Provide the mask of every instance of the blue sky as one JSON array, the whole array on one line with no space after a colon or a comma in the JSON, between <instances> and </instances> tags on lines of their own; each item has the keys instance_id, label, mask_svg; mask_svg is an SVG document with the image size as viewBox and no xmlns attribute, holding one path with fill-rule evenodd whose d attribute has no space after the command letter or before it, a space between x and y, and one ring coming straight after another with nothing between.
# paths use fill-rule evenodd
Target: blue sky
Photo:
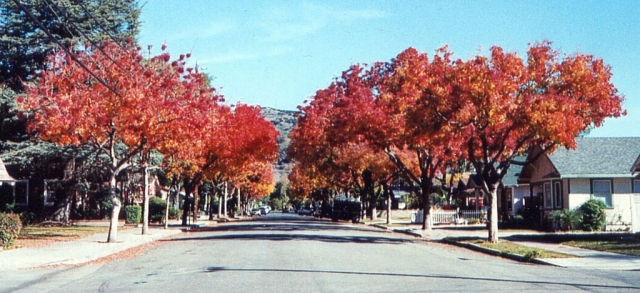
<instances>
[{"instance_id":1,"label":"blue sky","mask_svg":"<svg viewBox=\"0 0 640 293\"><path fill-rule=\"evenodd\" d=\"M624 107L628 112L627 117L606 120L603 127L592 131L591 136L640 136L640 1L368 1L282 1L148 0L143 3L141 32L139 41L142 46L153 45L155 54L164 42L172 54L192 53L191 59L213 78L213 86L222 92L229 103L240 102L293 111L318 90L324 88L352 64L390 60L409 46L431 55L437 48L447 45L457 58L468 59L480 53L484 54L494 45L525 55L528 44L544 40L553 41L553 47L566 55L577 52L591 54L602 59L613 68L613 83L626 98Z\"/></svg>"}]
</instances>

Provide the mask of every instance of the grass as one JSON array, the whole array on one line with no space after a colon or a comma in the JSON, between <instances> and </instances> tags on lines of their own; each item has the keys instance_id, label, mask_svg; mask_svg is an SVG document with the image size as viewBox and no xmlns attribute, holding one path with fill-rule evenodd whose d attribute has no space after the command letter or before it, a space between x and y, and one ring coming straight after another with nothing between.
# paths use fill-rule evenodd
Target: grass
<instances>
[{"instance_id":1,"label":"grass","mask_svg":"<svg viewBox=\"0 0 640 293\"><path fill-rule=\"evenodd\" d=\"M470 240L463 240L462 242L474 244L480 246L498 251L502 254L508 253L513 254L520 255L528 259L535 258L545 259L552 258L570 258L575 256L559 253L542 249L529 247L527 246L516 244L506 240L501 240L497 243L491 243L481 239L474 239Z\"/></svg>"},{"instance_id":2,"label":"grass","mask_svg":"<svg viewBox=\"0 0 640 293\"><path fill-rule=\"evenodd\" d=\"M19 248L40 247L49 245L56 242L70 241L92 235L98 233L107 233L109 228L108 226L27 226L22 229L15 243L15 248ZM119 230L123 229L121 226Z\"/></svg>"},{"instance_id":3,"label":"grass","mask_svg":"<svg viewBox=\"0 0 640 293\"><path fill-rule=\"evenodd\" d=\"M640 256L640 240L635 237L629 237L624 239L616 240L589 240L571 241L563 242L562 244L575 247L614 253L636 256Z\"/></svg>"}]
</instances>

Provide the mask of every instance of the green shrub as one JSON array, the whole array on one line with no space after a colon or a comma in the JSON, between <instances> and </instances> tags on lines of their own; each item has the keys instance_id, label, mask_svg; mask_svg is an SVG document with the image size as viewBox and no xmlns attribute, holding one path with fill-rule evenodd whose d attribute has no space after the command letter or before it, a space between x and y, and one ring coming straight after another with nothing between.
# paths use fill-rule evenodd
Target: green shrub
<instances>
[{"instance_id":1,"label":"green shrub","mask_svg":"<svg viewBox=\"0 0 640 293\"><path fill-rule=\"evenodd\" d=\"M164 218L165 214L166 206L166 201L163 199L158 197L154 197L150 199L149 204L149 216L150 214L149 220L152 222L162 222Z\"/></svg>"},{"instance_id":2,"label":"green shrub","mask_svg":"<svg viewBox=\"0 0 640 293\"><path fill-rule=\"evenodd\" d=\"M542 254L539 250L535 249L534 249L526 252L523 257L525 261L529 262L530 261L535 258L539 258Z\"/></svg>"},{"instance_id":3,"label":"green shrub","mask_svg":"<svg viewBox=\"0 0 640 293\"><path fill-rule=\"evenodd\" d=\"M579 207L579 211L581 212L582 216L582 222L581 222L583 230L593 231L597 231L602 230L606 222L606 210L607 206L604 202L595 199L591 199Z\"/></svg>"},{"instance_id":4,"label":"green shrub","mask_svg":"<svg viewBox=\"0 0 640 293\"><path fill-rule=\"evenodd\" d=\"M19 215L11 213L9 214L4 213L0 213L0 245L5 249L11 248L13 246L15 239L17 239L20 233L22 227L22 223L20 219Z\"/></svg>"},{"instance_id":5,"label":"green shrub","mask_svg":"<svg viewBox=\"0 0 640 293\"><path fill-rule=\"evenodd\" d=\"M142 211L141 207L136 205L131 205L133 206L125 206L125 209L124 207L126 217L125 219L127 224L136 224L140 223L141 219L141 215Z\"/></svg>"},{"instance_id":6,"label":"green shrub","mask_svg":"<svg viewBox=\"0 0 640 293\"><path fill-rule=\"evenodd\" d=\"M36 223L37 221L37 217L35 213L26 211L19 214L23 226L28 226Z\"/></svg>"},{"instance_id":7,"label":"green shrub","mask_svg":"<svg viewBox=\"0 0 640 293\"><path fill-rule=\"evenodd\" d=\"M182 210L176 207L170 207L169 210L169 219L180 219L182 215Z\"/></svg>"},{"instance_id":8,"label":"green shrub","mask_svg":"<svg viewBox=\"0 0 640 293\"><path fill-rule=\"evenodd\" d=\"M159 197L154 197L150 199L149 206L149 212L150 218L149 218L151 222L164 222L166 210L166 201ZM182 211L176 207L169 207L169 219L178 219L182 216Z\"/></svg>"}]
</instances>

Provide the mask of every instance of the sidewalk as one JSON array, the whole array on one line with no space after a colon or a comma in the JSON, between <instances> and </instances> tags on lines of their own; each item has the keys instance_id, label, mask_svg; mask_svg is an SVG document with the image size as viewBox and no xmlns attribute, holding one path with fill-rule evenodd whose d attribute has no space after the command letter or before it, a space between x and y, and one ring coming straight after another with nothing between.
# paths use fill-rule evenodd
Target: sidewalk
<instances>
[{"instance_id":1,"label":"sidewalk","mask_svg":"<svg viewBox=\"0 0 640 293\"><path fill-rule=\"evenodd\" d=\"M543 261L556 266L578 268L609 270L640 270L640 257L591 250L567 246L560 244L525 241L511 241L514 243L536 248L577 256L576 258L567 258L543 259Z\"/></svg>"},{"instance_id":2,"label":"sidewalk","mask_svg":"<svg viewBox=\"0 0 640 293\"><path fill-rule=\"evenodd\" d=\"M573 258L539 259L539 262L561 267L606 270L640 270L640 257L606 252L597 251L567 246L557 243L549 243L526 240L514 240L509 241L522 245L577 256ZM488 237L488 230L483 226L434 226L431 231L423 231L420 229L421 225L414 225L405 223L399 227L395 225L387 230L403 233L434 241L441 241L445 238L450 237L477 237L484 238ZM527 230L498 230L499 238L505 238L517 235L537 235L554 234L547 232L542 232ZM387 229L384 225L372 223L369 225Z\"/></svg>"},{"instance_id":3,"label":"sidewalk","mask_svg":"<svg viewBox=\"0 0 640 293\"><path fill-rule=\"evenodd\" d=\"M73 265L85 263L104 257L163 238L180 233L181 230L175 229L150 228L147 235L141 235L141 228L132 228L134 229L118 230L117 242L113 243L107 243L107 233L100 233L76 240L72 241L55 243L44 247L34 248L28 248L8 250L0 252L0 271L26 269L52 265Z\"/></svg>"}]
</instances>

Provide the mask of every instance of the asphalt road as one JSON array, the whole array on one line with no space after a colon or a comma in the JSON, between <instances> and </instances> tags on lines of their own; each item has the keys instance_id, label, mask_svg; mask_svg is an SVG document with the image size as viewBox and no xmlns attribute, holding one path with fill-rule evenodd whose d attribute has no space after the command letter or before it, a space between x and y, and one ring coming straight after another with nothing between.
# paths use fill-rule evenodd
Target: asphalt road
<instances>
[{"instance_id":1,"label":"asphalt road","mask_svg":"<svg viewBox=\"0 0 640 293\"><path fill-rule=\"evenodd\" d=\"M157 242L139 257L100 264L75 267L30 270L17 273L15 277L26 279L21 286L12 288L25 292L503 292L524 291L531 292L564 291L615 292L640 290L640 276L639 272L617 271L581 270L522 263L494 257L439 243L425 241L410 236L344 222L338 223L290 214L273 213L253 220L223 224L195 232L184 233L174 238Z\"/></svg>"}]
</instances>

